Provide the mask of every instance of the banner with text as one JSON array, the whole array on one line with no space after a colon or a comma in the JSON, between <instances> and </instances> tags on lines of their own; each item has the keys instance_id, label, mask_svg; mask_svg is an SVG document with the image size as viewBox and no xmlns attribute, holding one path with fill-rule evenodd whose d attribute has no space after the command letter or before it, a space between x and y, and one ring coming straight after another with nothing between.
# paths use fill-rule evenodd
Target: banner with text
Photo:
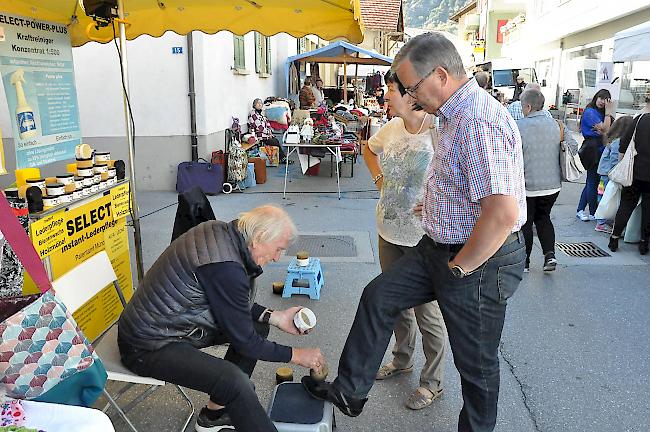
<instances>
[{"instance_id":1,"label":"banner with text","mask_svg":"<svg viewBox=\"0 0 650 432\"><path fill-rule=\"evenodd\" d=\"M128 233L125 216L117 216L115 210L124 207L124 200L129 200L128 183L112 188L121 193L126 188L127 194L108 193L84 205L64 211L60 211L33 222L30 226L31 240L42 259L48 258L54 280L94 255L105 250L109 256L125 298L130 300L133 291ZM112 283L74 314L76 321L89 339L93 339L104 331L119 317L122 307ZM32 291L26 286L25 292Z\"/></svg>"},{"instance_id":2,"label":"banner with text","mask_svg":"<svg viewBox=\"0 0 650 432\"><path fill-rule=\"evenodd\" d=\"M81 142L78 106L74 75L72 52L69 34L65 25L39 21L29 18L0 12L0 70L10 113L13 117L12 126L15 143L17 168L35 167L74 157L75 146Z\"/></svg>"}]
</instances>

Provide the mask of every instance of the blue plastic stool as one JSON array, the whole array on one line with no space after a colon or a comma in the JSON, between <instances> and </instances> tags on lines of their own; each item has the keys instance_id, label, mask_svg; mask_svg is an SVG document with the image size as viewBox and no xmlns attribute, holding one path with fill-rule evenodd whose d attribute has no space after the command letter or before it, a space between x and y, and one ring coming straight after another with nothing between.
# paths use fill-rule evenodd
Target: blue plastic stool
<instances>
[{"instance_id":1,"label":"blue plastic stool","mask_svg":"<svg viewBox=\"0 0 650 432\"><path fill-rule=\"evenodd\" d=\"M293 258L287 270L287 275L282 296L284 298L289 298L294 294L302 294L309 295L310 299L316 300L320 299L320 291L324 283L324 279L319 259L309 257L309 265L301 267L297 265L297 259ZM299 280L308 280L309 287L293 286L294 282Z\"/></svg>"}]
</instances>

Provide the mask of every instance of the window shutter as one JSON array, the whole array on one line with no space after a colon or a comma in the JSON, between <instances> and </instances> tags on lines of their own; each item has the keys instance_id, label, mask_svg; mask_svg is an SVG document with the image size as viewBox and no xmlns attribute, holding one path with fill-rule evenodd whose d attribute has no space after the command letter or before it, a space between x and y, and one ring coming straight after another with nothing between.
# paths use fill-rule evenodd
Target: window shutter
<instances>
[{"instance_id":1,"label":"window shutter","mask_svg":"<svg viewBox=\"0 0 650 432\"><path fill-rule=\"evenodd\" d=\"M262 53L261 38L259 33L256 32L254 33L255 37L255 67L256 73L257 73L261 72L262 68L261 67Z\"/></svg>"},{"instance_id":2,"label":"window shutter","mask_svg":"<svg viewBox=\"0 0 650 432\"><path fill-rule=\"evenodd\" d=\"M266 71L269 75L270 74L272 73L272 69L271 56L272 56L271 49L271 41L270 37L265 37L266 47L266 62L265 60L266 67Z\"/></svg>"},{"instance_id":3,"label":"window shutter","mask_svg":"<svg viewBox=\"0 0 650 432\"><path fill-rule=\"evenodd\" d=\"M245 69L245 41L243 36L233 35L234 49L234 67L238 69Z\"/></svg>"}]
</instances>

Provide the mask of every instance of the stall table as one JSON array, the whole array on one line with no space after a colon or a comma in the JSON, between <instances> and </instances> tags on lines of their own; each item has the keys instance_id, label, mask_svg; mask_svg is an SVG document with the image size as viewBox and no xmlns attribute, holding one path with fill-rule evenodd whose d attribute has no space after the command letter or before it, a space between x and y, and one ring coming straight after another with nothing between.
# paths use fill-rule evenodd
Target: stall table
<instances>
[{"instance_id":1,"label":"stall table","mask_svg":"<svg viewBox=\"0 0 650 432\"><path fill-rule=\"evenodd\" d=\"M338 162L341 158L341 154L340 150L342 145L341 143L331 144L318 144L296 143L292 144L284 143L284 147L286 147L288 151L285 164L285 174L283 196L284 200L286 197L286 191L288 174L289 158L292 153L297 152L301 148L325 148L330 152L337 161L336 165L338 197L339 201L341 197L340 188L340 183L339 166Z\"/></svg>"}]
</instances>

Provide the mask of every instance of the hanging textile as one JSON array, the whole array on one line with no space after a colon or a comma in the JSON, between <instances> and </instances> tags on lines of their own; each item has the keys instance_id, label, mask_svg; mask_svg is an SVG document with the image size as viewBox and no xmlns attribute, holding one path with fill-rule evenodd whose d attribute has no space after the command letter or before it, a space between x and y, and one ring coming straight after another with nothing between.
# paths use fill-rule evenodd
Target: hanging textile
<instances>
[{"instance_id":1,"label":"hanging textile","mask_svg":"<svg viewBox=\"0 0 650 432\"><path fill-rule=\"evenodd\" d=\"M311 73L312 83L316 83L314 82L318 79L320 79L320 75L319 64L317 63L311 63Z\"/></svg>"},{"instance_id":2,"label":"hanging textile","mask_svg":"<svg viewBox=\"0 0 650 432\"><path fill-rule=\"evenodd\" d=\"M298 72L294 62L292 62L292 63L289 70L289 94L298 94L300 89Z\"/></svg>"}]
</instances>

